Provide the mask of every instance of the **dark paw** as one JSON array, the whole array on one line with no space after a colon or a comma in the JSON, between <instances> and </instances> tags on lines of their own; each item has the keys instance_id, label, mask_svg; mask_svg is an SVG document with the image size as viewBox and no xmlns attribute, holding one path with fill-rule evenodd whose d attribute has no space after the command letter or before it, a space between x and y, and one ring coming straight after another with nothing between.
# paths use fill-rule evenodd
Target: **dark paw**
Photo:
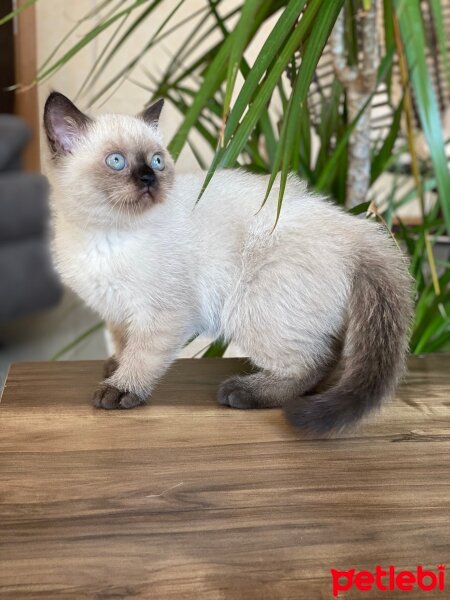
<instances>
[{"instance_id":1,"label":"dark paw","mask_svg":"<svg viewBox=\"0 0 450 600\"><path fill-rule=\"evenodd\" d=\"M250 409L259 408L259 403L252 393L242 382L241 377L234 377L227 380L219 386L218 399L219 404L239 409Z\"/></svg>"},{"instance_id":2,"label":"dark paw","mask_svg":"<svg viewBox=\"0 0 450 600\"><path fill-rule=\"evenodd\" d=\"M112 356L106 360L103 365L103 375L105 379L113 375L114 373L117 369L119 365L117 359L113 356Z\"/></svg>"},{"instance_id":3,"label":"dark paw","mask_svg":"<svg viewBox=\"0 0 450 600\"><path fill-rule=\"evenodd\" d=\"M144 404L144 401L132 392L121 390L109 384L103 384L95 393L93 397L93 404L96 408L100 408L108 410L115 409L129 409Z\"/></svg>"}]
</instances>

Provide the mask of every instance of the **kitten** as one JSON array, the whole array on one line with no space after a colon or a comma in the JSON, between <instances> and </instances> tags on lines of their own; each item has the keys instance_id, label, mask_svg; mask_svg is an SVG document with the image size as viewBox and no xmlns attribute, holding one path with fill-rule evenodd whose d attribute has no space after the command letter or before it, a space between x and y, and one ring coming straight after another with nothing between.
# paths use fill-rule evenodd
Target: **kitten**
<instances>
[{"instance_id":1,"label":"kitten","mask_svg":"<svg viewBox=\"0 0 450 600\"><path fill-rule=\"evenodd\" d=\"M107 377L93 396L96 408L130 408L143 404L184 343L197 332L236 342L260 371L228 379L219 387L218 402L234 408L263 408L283 406L291 423L314 432L325 433L350 425L392 393L403 368L412 309L411 284L404 258L381 227L349 215L329 202L307 191L304 183L293 176L288 180L279 224L272 232L278 191L277 182L265 206L259 211L268 178L236 170L217 171L200 202L195 206L205 173L175 176L173 162L164 144L157 124L164 101L155 103L137 117L106 115L93 119L82 113L63 95L53 92L45 105L44 124L53 160L55 252L56 264L65 282L109 323L117 351L107 365ZM311 393L325 381L323 391Z\"/></svg>"}]
</instances>

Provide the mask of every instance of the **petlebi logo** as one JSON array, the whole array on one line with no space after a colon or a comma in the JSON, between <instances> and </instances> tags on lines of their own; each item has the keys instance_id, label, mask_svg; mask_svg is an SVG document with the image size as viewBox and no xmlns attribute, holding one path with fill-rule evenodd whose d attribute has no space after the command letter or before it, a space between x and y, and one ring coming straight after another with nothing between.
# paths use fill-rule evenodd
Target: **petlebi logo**
<instances>
[{"instance_id":1,"label":"petlebi logo","mask_svg":"<svg viewBox=\"0 0 450 600\"><path fill-rule=\"evenodd\" d=\"M394 565L384 568L377 564L374 571L367 571L363 570L359 571L352 569L340 571L335 569L331 569L332 585L332 592L334 597L338 597L340 593L355 588L363 592L368 592L374 590L378 590L382 592L397 591L409 592L415 590L421 590L425 592L435 591L444 592L445 588L445 565L441 564L434 570L425 569L422 565L418 565L414 570L397 570Z\"/></svg>"}]
</instances>

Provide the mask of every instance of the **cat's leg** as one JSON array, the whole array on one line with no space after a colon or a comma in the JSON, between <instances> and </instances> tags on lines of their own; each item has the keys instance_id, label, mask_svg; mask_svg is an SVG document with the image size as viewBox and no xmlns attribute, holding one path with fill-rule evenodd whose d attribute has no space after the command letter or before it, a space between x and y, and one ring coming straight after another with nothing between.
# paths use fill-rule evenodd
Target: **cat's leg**
<instances>
[{"instance_id":1,"label":"cat's leg","mask_svg":"<svg viewBox=\"0 0 450 600\"><path fill-rule=\"evenodd\" d=\"M110 377L117 370L119 363L119 357L125 346L126 340L126 332L123 326L109 322L107 327L112 339L114 350L114 354L105 361L103 367L103 377L106 378Z\"/></svg>"},{"instance_id":2,"label":"cat's leg","mask_svg":"<svg viewBox=\"0 0 450 600\"><path fill-rule=\"evenodd\" d=\"M303 395L315 387L323 378L325 374L320 368L309 372L302 377L284 377L265 371L243 376L233 376L222 383L218 392L218 402L223 405L241 409L275 408L283 406L285 402L297 396Z\"/></svg>"},{"instance_id":3,"label":"cat's leg","mask_svg":"<svg viewBox=\"0 0 450 600\"><path fill-rule=\"evenodd\" d=\"M105 380L94 394L93 403L97 408L110 409L128 409L144 404L157 381L173 360L182 344L177 326L170 327L169 322L165 328L151 331L140 325L139 330L133 330L133 333L127 332L125 344L120 354L117 368L112 375Z\"/></svg>"}]
</instances>

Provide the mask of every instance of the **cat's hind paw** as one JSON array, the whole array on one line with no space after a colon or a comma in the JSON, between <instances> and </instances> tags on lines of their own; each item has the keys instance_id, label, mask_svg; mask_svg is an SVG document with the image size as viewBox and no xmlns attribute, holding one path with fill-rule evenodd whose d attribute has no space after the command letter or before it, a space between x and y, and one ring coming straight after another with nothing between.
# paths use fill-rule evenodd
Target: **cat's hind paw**
<instances>
[{"instance_id":1,"label":"cat's hind paw","mask_svg":"<svg viewBox=\"0 0 450 600\"><path fill-rule=\"evenodd\" d=\"M100 386L94 394L92 402L95 407L108 410L117 409L131 409L146 403L136 394L125 390L118 389L110 384L105 383Z\"/></svg>"},{"instance_id":2,"label":"cat's hind paw","mask_svg":"<svg viewBox=\"0 0 450 600\"><path fill-rule=\"evenodd\" d=\"M236 376L224 381L219 388L217 397L219 404L239 409L253 409L260 408L260 405L257 399L252 392L243 382L243 378Z\"/></svg>"}]
</instances>

